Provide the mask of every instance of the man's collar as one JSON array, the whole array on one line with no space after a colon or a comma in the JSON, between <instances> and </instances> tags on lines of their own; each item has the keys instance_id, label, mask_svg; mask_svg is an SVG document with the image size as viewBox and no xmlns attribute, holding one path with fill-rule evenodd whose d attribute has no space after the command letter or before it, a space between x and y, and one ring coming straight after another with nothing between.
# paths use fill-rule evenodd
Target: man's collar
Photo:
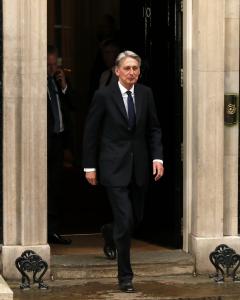
<instances>
[{"instance_id":1,"label":"man's collar","mask_svg":"<svg viewBox=\"0 0 240 300\"><path fill-rule=\"evenodd\" d=\"M118 83L120 90L123 95L125 93L129 90L127 89L126 89L118 80ZM133 95L134 93L134 84L130 90Z\"/></svg>"}]
</instances>

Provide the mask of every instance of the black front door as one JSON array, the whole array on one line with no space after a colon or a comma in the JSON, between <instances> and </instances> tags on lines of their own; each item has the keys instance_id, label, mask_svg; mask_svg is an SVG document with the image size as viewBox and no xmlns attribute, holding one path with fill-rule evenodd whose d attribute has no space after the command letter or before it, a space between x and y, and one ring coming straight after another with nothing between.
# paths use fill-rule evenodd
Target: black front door
<instances>
[{"instance_id":1,"label":"black front door","mask_svg":"<svg viewBox=\"0 0 240 300\"><path fill-rule=\"evenodd\" d=\"M151 86L153 90L163 134L164 158L165 175L159 182L151 184L146 204L144 221L137 235L139 237L154 242L169 245L176 247L181 247L182 241L181 225L182 223L182 163L181 156L182 134L182 88L181 80L182 58L182 9L180 0L167 0L159 2L148 0L133 1L121 0L121 35L125 49L133 50L139 54L143 59L143 67L141 81L146 84Z\"/></svg>"}]
</instances>

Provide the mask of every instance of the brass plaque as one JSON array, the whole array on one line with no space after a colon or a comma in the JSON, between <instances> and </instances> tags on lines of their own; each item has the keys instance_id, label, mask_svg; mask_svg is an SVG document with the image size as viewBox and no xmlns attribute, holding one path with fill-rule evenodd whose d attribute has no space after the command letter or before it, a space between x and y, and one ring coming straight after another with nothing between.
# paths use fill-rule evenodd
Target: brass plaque
<instances>
[{"instance_id":1,"label":"brass plaque","mask_svg":"<svg viewBox=\"0 0 240 300\"><path fill-rule=\"evenodd\" d=\"M238 117L238 94L225 94L224 99L224 121L225 125L233 125L237 123Z\"/></svg>"}]
</instances>

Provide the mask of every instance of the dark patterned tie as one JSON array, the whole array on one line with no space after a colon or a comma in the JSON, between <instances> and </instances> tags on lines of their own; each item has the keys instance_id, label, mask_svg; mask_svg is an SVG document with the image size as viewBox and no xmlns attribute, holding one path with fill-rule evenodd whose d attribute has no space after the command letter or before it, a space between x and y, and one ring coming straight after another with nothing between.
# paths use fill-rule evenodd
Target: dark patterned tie
<instances>
[{"instance_id":1,"label":"dark patterned tie","mask_svg":"<svg viewBox=\"0 0 240 300\"><path fill-rule=\"evenodd\" d=\"M54 132L58 133L60 130L60 119L59 112L57 95L58 93L56 86L53 81L54 79L50 76L48 76L48 89L50 96L51 105L54 121Z\"/></svg>"},{"instance_id":2,"label":"dark patterned tie","mask_svg":"<svg viewBox=\"0 0 240 300\"><path fill-rule=\"evenodd\" d=\"M131 91L128 91L126 92L128 96L127 100L128 106L128 111L129 127L133 130L136 125L136 117L134 104L132 95Z\"/></svg>"}]
</instances>

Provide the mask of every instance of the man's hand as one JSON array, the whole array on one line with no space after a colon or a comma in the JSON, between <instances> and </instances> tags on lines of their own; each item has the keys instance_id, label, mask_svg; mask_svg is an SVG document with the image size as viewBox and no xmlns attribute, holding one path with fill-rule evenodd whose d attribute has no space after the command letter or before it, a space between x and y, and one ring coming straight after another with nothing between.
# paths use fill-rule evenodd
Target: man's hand
<instances>
[{"instance_id":1,"label":"man's hand","mask_svg":"<svg viewBox=\"0 0 240 300\"><path fill-rule=\"evenodd\" d=\"M155 162L157 161L153 162L153 170L154 180L156 181L158 180L163 176L164 172L164 168L162 163L160 162Z\"/></svg>"},{"instance_id":2,"label":"man's hand","mask_svg":"<svg viewBox=\"0 0 240 300\"><path fill-rule=\"evenodd\" d=\"M67 86L66 79L64 71L60 68L58 68L55 74L56 80L59 84L60 85L62 90L64 90L66 87Z\"/></svg>"},{"instance_id":3,"label":"man's hand","mask_svg":"<svg viewBox=\"0 0 240 300\"><path fill-rule=\"evenodd\" d=\"M92 172L87 172L85 173L85 177L90 184L93 185L97 185L97 178L96 171L90 171Z\"/></svg>"}]
</instances>

